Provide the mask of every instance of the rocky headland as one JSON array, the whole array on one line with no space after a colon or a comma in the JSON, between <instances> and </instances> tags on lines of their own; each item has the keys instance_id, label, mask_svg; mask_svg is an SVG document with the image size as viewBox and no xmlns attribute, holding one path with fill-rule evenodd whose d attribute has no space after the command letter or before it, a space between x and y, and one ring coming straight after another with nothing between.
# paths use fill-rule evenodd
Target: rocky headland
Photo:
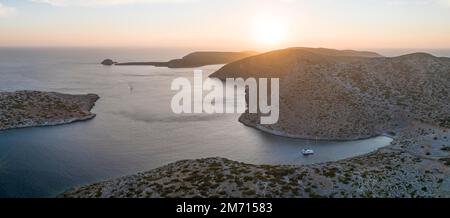
<instances>
[{"instance_id":1,"label":"rocky headland","mask_svg":"<svg viewBox=\"0 0 450 218\"><path fill-rule=\"evenodd\" d=\"M192 68L205 66L209 65L226 64L258 54L259 53L250 51L246 52L194 52L187 55L180 59L176 59L165 62L131 62L119 63L109 59L104 60L101 64L109 66L111 65L122 66L140 66L145 65L158 67L179 68Z\"/></svg>"},{"instance_id":2,"label":"rocky headland","mask_svg":"<svg viewBox=\"0 0 450 218\"><path fill-rule=\"evenodd\" d=\"M246 113L241 116L240 121L245 124L273 134L298 138L333 140L352 140L371 137L391 132L395 132L414 121L419 121L448 127L450 116L450 62L448 58L441 58L423 53L419 53L390 58L380 56L374 53L353 51L343 51L328 49L300 48L291 48L271 52L244 59L227 65L210 76L222 79L239 77L246 78L280 78L280 118L278 123L273 125L259 125L261 115Z\"/></svg>"},{"instance_id":3,"label":"rocky headland","mask_svg":"<svg viewBox=\"0 0 450 218\"><path fill-rule=\"evenodd\" d=\"M82 121L94 118L95 114L90 112L99 96L94 94L80 95L73 95L50 92L28 91L17 91L15 92L0 92L0 130L29 127L57 125L71 123L77 121Z\"/></svg>"}]
</instances>

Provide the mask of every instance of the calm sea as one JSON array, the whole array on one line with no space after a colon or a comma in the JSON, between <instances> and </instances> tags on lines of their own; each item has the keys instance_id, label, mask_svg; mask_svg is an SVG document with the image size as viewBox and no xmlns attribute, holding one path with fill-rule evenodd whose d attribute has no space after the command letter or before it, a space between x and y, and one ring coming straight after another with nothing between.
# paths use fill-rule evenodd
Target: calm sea
<instances>
[{"instance_id":1,"label":"calm sea","mask_svg":"<svg viewBox=\"0 0 450 218\"><path fill-rule=\"evenodd\" d=\"M339 160L370 152L390 143L390 138L380 137L361 141L345 142L318 142L285 138L268 135L244 126L237 121L239 115L197 115L181 116L173 114L170 108L170 100L175 93L169 89L173 79L180 76L193 77L192 69L172 69L143 66L105 67L98 64L102 59L109 58L122 61L162 61L183 56L190 51L170 49L84 49L2 48L0 52L0 91L29 90L53 91L73 94L96 93L101 96L94 109L98 116L90 121L61 126L10 130L0 132L0 197L51 197L71 187L152 169L178 160L220 156L243 162L258 164L307 164ZM308 157L301 156L301 149L311 147L316 150L316 155ZM202 67L206 75L212 73L221 66Z\"/></svg>"}]
</instances>

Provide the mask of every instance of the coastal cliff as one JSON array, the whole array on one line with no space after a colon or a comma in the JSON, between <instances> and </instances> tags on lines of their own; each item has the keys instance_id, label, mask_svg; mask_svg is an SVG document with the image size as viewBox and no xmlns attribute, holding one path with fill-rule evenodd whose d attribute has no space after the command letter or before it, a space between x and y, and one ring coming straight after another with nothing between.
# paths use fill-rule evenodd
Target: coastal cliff
<instances>
[{"instance_id":1,"label":"coastal cliff","mask_svg":"<svg viewBox=\"0 0 450 218\"><path fill-rule=\"evenodd\" d=\"M48 126L64 124L73 122L86 120L94 118L95 114L90 112L99 96L94 94L80 95L71 95L52 92L26 91L18 91L14 92L0 92L0 130L29 127L42 126Z\"/></svg>"}]
</instances>

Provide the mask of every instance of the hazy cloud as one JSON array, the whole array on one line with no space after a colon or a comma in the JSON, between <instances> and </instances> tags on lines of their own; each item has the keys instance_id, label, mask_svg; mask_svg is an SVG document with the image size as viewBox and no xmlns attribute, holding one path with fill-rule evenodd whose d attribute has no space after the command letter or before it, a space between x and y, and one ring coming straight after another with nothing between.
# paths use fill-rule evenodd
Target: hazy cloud
<instances>
[{"instance_id":1,"label":"hazy cloud","mask_svg":"<svg viewBox=\"0 0 450 218\"><path fill-rule=\"evenodd\" d=\"M420 6L433 5L450 6L450 0L389 0L388 3L389 5L396 6L400 6L413 5Z\"/></svg>"},{"instance_id":2,"label":"hazy cloud","mask_svg":"<svg viewBox=\"0 0 450 218\"><path fill-rule=\"evenodd\" d=\"M1 3L0 4L0 17L7 16L14 14L16 11L16 9L12 7L6 6Z\"/></svg>"},{"instance_id":3,"label":"hazy cloud","mask_svg":"<svg viewBox=\"0 0 450 218\"><path fill-rule=\"evenodd\" d=\"M141 3L139 4L152 3L181 3L186 2L207 1L205 0L30 0L33 2L42 3L46 3L55 6L80 6L84 7L101 6L106 6L123 5ZM274 0L272 1L285 2L295 2L299 0Z\"/></svg>"},{"instance_id":4,"label":"hazy cloud","mask_svg":"<svg viewBox=\"0 0 450 218\"><path fill-rule=\"evenodd\" d=\"M30 0L33 2L42 3L46 3L55 6L79 6L86 7L105 6L124 5L129 4L142 3L163 3L167 2L171 3L193 1L191 0Z\"/></svg>"}]
</instances>

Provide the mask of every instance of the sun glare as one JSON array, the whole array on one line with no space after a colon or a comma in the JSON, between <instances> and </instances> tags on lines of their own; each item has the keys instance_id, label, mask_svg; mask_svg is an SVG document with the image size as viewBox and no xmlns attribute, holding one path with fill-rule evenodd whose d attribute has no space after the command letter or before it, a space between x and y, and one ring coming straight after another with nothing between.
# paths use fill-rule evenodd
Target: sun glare
<instances>
[{"instance_id":1,"label":"sun glare","mask_svg":"<svg viewBox=\"0 0 450 218\"><path fill-rule=\"evenodd\" d=\"M254 37L257 42L263 44L267 46L271 46L276 45L280 43L286 38L287 32L287 28L286 24L279 19L271 18L268 18L264 19L260 19L255 23Z\"/></svg>"}]
</instances>

